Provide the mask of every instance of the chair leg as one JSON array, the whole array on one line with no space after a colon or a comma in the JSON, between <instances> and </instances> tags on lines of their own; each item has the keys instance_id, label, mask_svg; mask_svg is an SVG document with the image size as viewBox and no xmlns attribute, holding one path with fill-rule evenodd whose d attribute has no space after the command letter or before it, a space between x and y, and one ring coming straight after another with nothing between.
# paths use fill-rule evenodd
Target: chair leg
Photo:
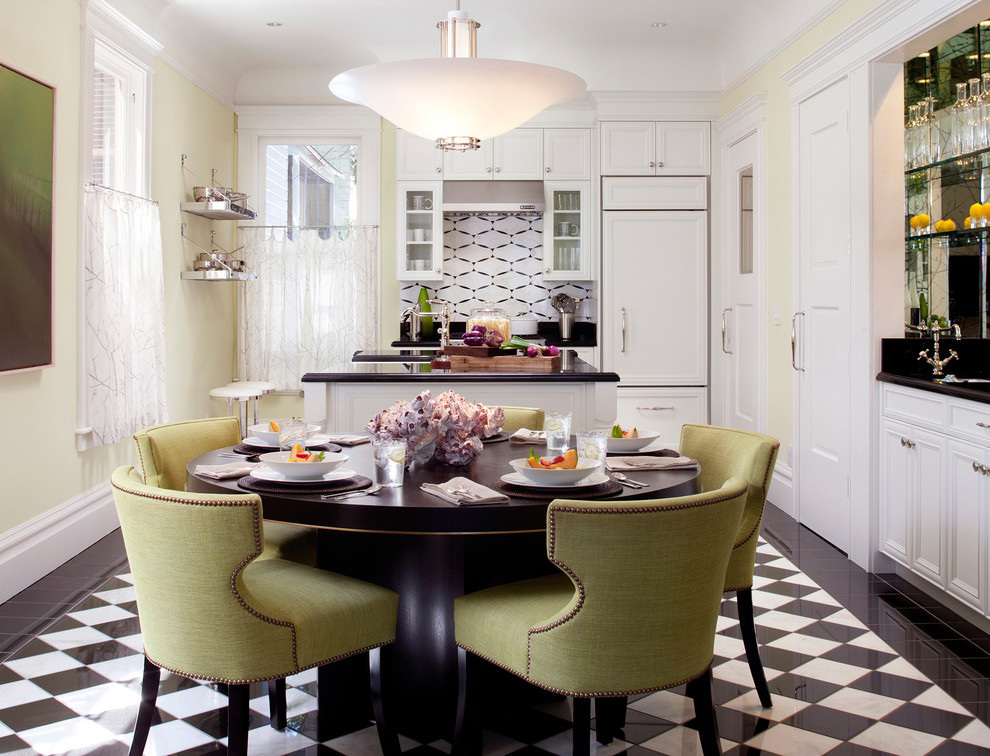
<instances>
[{"instance_id":1,"label":"chair leg","mask_svg":"<svg viewBox=\"0 0 990 756\"><path fill-rule=\"evenodd\" d=\"M573 743L572 748L573 756L590 756L590 724L591 698L573 697Z\"/></svg>"},{"instance_id":2,"label":"chair leg","mask_svg":"<svg viewBox=\"0 0 990 756\"><path fill-rule=\"evenodd\" d=\"M720 740L712 692L712 673L710 667L703 675L688 683L687 691L693 700L700 739L704 756L720 756L721 752Z\"/></svg>"},{"instance_id":3,"label":"chair leg","mask_svg":"<svg viewBox=\"0 0 990 756\"><path fill-rule=\"evenodd\" d=\"M266 682L269 701L270 713L270 724L272 728L280 731L285 729L287 725L287 712L286 681L285 677Z\"/></svg>"},{"instance_id":4,"label":"chair leg","mask_svg":"<svg viewBox=\"0 0 990 756\"><path fill-rule=\"evenodd\" d=\"M624 737L623 729L626 722L626 716L627 697L595 698L596 720L596 741L603 745L608 745L617 737Z\"/></svg>"},{"instance_id":5,"label":"chair leg","mask_svg":"<svg viewBox=\"0 0 990 756\"><path fill-rule=\"evenodd\" d=\"M156 704L160 680L160 668L154 664L145 655L142 685L141 700L134 732L128 756L140 756L144 751L156 709Z\"/></svg>"},{"instance_id":6,"label":"chair leg","mask_svg":"<svg viewBox=\"0 0 990 756\"><path fill-rule=\"evenodd\" d=\"M765 708L769 708L773 705L760 656L758 643L756 638L751 588L746 588L737 591L737 605L740 627L748 662L761 705Z\"/></svg>"},{"instance_id":7,"label":"chair leg","mask_svg":"<svg viewBox=\"0 0 990 756\"><path fill-rule=\"evenodd\" d=\"M250 685L245 684L230 684L228 695L228 741L227 752L233 756L247 756L249 716Z\"/></svg>"},{"instance_id":8,"label":"chair leg","mask_svg":"<svg viewBox=\"0 0 990 756\"><path fill-rule=\"evenodd\" d=\"M456 756L479 756L482 752L482 734L477 707L474 701L474 690L477 686L477 676L479 661L476 657L458 646L458 691L456 717L452 754Z\"/></svg>"},{"instance_id":9,"label":"chair leg","mask_svg":"<svg viewBox=\"0 0 990 756\"><path fill-rule=\"evenodd\" d=\"M369 666L373 709L380 743L384 756L399 756L401 752L397 734L386 722L385 714L384 691L390 687L390 681L393 674L392 670L393 660L392 645L381 648L376 648L369 651ZM383 677L386 681L383 686Z\"/></svg>"}]
</instances>

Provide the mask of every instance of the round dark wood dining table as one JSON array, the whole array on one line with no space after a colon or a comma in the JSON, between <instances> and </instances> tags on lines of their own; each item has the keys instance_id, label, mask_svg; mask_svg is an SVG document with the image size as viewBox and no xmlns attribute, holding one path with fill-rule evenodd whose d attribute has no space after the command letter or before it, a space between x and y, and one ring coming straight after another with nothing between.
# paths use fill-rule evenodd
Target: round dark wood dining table
<instances>
[{"instance_id":1,"label":"round dark wood dining table","mask_svg":"<svg viewBox=\"0 0 990 756\"><path fill-rule=\"evenodd\" d=\"M265 520L305 525L318 529L318 567L384 585L400 594L400 600L389 704L399 730L423 742L451 737L455 712L457 669L453 622L453 598L494 585L555 572L546 555L545 531L547 506L553 499L532 488L502 504L456 505L420 490L422 483L443 483L459 475L490 486L512 471L510 460L528 455L530 446L504 442L485 444L482 453L466 466L453 466L433 461L406 468L402 487L381 489L377 494L330 502L304 490L260 494ZM320 737L348 731L367 719L362 696L355 695L354 685L366 685L367 673L356 665L336 664L319 670ZM648 485L641 489L628 488L595 500L616 501L669 498L698 492L698 469L635 472L635 479ZM230 463L226 448L193 458L187 466L187 490L204 493L247 493L235 479L216 480L196 473L197 465ZM370 443L342 449L349 457L342 467L374 479Z\"/></svg>"}]
</instances>

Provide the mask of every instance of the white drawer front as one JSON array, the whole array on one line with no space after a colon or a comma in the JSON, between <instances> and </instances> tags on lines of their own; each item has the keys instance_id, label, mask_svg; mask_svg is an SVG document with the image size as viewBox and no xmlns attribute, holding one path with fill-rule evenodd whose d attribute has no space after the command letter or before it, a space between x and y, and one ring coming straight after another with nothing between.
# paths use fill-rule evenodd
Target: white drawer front
<instances>
[{"instance_id":1,"label":"white drawer front","mask_svg":"<svg viewBox=\"0 0 990 756\"><path fill-rule=\"evenodd\" d=\"M943 430L946 420L946 402L945 397L929 392L902 387L890 384L883 384L882 412L885 416L901 419L917 425L921 425L939 430Z\"/></svg>"},{"instance_id":2,"label":"white drawer front","mask_svg":"<svg viewBox=\"0 0 990 756\"><path fill-rule=\"evenodd\" d=\"M708 190L706 177L679 176L677 177L638 177L604 178L602 184L602 210L650 210L665 209L688 210L707 210Z\"/></svg>"},{"instance_id":3,"label":"white drawer front","mask_svg":"<svg viewBox=\"0 0 990 756\"><path fill-rule=\"evenodd\" d=\"M953 435L961 436L969 440L973 440L986 444L990 444L990 405L958 399L948 399L948 432Z\"/></svg>"},{"instance_id":4,"label":"white drawer front","mask_svg":"<svg viewBox=\"0 0 990 756\"><path fill-rule=\"evenodd\" d=\"M681 428L685 423L708 423L708 397L706 388L623 388L619 386L618 391L616 421L624 427L631 425L660 432L660 441L667 447L674 448L678 447Z\"/></svg>"}]
</instances>

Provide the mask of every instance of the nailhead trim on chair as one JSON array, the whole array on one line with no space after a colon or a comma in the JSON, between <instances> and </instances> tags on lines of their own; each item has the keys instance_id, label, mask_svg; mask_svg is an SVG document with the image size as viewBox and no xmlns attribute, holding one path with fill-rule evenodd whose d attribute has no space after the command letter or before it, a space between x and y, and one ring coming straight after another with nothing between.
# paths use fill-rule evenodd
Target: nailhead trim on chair
<instances>
[{"instance_id":1,"label":"nailhead trim on chair","mask_svg":"<svg viewBox=\"0 0 990 756\"><path fill-rule=\"evenodd\" d=\"M522 676L516 671L484 654L480 653L461 643L456 643L457 646L498 667L544 690L562 695L581 698L603 698L635 695L669 689L689 682L702 676L712 665L711 660L703 671L697 675L688 677L676 682L663 685L623 691L604 691L588 693L579 693L543 684L530 678L528 674Z\"/></svg>"}]
</instances>

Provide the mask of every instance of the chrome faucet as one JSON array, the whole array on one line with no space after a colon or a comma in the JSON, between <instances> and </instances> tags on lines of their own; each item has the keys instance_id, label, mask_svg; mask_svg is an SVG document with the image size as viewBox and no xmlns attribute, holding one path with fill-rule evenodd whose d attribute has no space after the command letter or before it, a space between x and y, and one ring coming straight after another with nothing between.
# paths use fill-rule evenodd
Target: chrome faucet
<instances>
[{"instance_id":1,"label":"chrome faucet","mask_svg":"<svg viewBox=\"0 0 990 756\"><path fill-rule=\"evenodd\" d=\"M957 351L950 349L948 358L941 359L939 351L940 345L940 334L945 333L952 333L957 339L961 337L961 330L959 325L950 323L945 328L937 325L923 326L908 326L913 330L921 332L930 332L933 338L934 354L930 358L928 349L922 350L917 357L919 361L923 360L933 367L933 375L940 378L943 374L942 368L953 359L959 359Z\"/></svg>"},{"instance_id":2,"label":"chrome faucet","mask_svg":"<svg viewBox=\"0 0 990 756\"><path fill-rule=\"evenodd\" d=\"M401 322L410 321L410 340L419 342L421 335L421 323L424 318L438 317L440 321L438 332L440 339L440 349L446 348L450 343L449 337L450 305L446 300L432 300L426 300L433 308L438 306L439 310L425 313L421 311L419 302L401 312Z\"/></svg>"}]
</instances>

